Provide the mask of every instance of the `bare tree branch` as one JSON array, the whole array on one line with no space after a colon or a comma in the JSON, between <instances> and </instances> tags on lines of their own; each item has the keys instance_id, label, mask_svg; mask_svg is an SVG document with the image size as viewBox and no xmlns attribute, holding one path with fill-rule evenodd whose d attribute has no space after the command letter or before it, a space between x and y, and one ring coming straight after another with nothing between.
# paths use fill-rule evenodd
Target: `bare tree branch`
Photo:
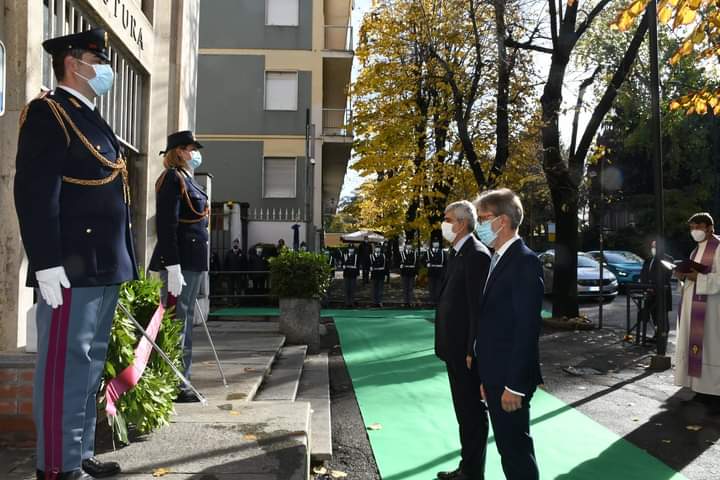
<instances>
[{"instance_id":1,"label":"bare tree branch","mask_svg":"<svg viewBox=\"0 0 720 480\"><path fill-rule=\"evenodd\" d=\"M587 29L594 20L612 0L602 0L595 5L595 6L580 25L576 31L576 35L578 39L582 36Z\"/></svg>"},{"instance_id":2,"label":"bare tree branch","mask_svg":"<svg viewBox=\"0 0 720 480\"><path fill-rule=\"evenodd\" d=\"M586 78L581 84L579 88L578 97L575 110L572 127L570 153L570 157L574 156L577 138L577 132L579 124L579 115L582 107L584 95L586 90L594 81L601 68L599 64L590 77Z\"/></svg>"}]
</instances>

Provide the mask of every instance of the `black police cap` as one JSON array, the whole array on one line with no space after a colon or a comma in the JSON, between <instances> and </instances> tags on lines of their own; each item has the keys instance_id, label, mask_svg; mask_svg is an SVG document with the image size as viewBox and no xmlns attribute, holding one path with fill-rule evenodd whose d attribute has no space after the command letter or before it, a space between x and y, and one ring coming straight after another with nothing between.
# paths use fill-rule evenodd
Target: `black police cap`
<instances>
[{"instance_id":1,"label":"black police cap","mask_svg":"<svg viewBox=\"0 0 720 480\"><path fill-rule=\"evenodd\" d=\"M203 148L203 145L196 141L192 132L188 130L184 131L181 131L168 135L167 140L167 145L165 150L160 152L161 155L177 147L182 146L191 145L195 145L197 149Z\"/></svg>"},{"instance_id":2,"label":"black police cap","mask_svg":"<svg viewBox=\"0 0 720 480\"><path fill-rule=\"evenodd\" d=\"M88 51L93 53L106 61L110 60L107 52L108 46L108 34L104 29L99 28L45 40L42 45L47 52L52 55L58 55L73 49L79 49Z\"/></svg>"}]
</instances>

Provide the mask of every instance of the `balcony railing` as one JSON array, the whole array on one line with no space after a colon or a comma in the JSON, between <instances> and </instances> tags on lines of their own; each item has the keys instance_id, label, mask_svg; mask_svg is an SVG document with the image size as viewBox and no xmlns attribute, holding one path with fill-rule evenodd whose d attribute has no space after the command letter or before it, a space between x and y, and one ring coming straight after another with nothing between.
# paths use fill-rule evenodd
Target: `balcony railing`
<instances>
[{"instance_id":1,"label":"balcony railing","mask_svg":"<svg viewBox=\"0 0 720 480\"><path fill-rule=\"evenodd\" d=\"M325 50L350 52L353 51L353 27L345 25L339 26L325 25Z\"/></svg>"},{"instance_id":2,"label":"balcony railing","mask_svg":"<svg viewBox=\"0 0 720 480\"><path fill-rule=\"evenodd\" d=\"M323 109L323 135L330 136L335 136L352 137L352 132L351 127L352 113L351 109Z\"/></svg>"}]
</instances>

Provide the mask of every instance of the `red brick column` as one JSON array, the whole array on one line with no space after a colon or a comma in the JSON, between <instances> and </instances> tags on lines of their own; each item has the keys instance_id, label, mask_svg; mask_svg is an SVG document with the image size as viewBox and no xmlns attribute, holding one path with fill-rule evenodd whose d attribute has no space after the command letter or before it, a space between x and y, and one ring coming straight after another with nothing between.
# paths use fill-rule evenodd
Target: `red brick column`
<instances>
[{"instance_id":1,"label":"red brick column","mask_svg":"<svg viewBox=\"0 0 720 480\"><path fill-rule=\"evenodd\" d=\"M30 448L34 447L35 431L32 416L32 402L34 367L36 355L20 353L0 353L0 447Z\"/></svg>"}]
</instances>

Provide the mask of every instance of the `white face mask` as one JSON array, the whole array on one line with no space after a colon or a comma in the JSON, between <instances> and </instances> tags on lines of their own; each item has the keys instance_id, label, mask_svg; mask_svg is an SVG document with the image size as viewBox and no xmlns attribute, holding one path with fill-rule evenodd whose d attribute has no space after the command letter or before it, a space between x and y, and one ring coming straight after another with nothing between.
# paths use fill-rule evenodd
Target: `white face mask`
<instances>
[{"instance_id":1,"label":"white face mask","mask_svg":"<svg viewBox=\"0 0 720 480\"><path fill-rule=\"evenodd\" d=\"M705 240L706 238L706 232L702 230L697 229L693 229L690 233L692 237L695 241L699 243Z\"/></svg>"},{"instance_id":2,"label":"white face mask","mask_svg":"<svg viewBox=\"0 0 720 480\"><path fill-rule=\"evenodd\" d=\"M443 237L450 243L454 242L455 238L457 237L457 233L453 232L453 224L452 224L448 222L443 222L441 226L442 232Z\"/></svg>"},{"instance_id":3,"label":"white face mask","mask_svg":"<svg viewBox=\"0 0 720 480\"><path fill-rule=\"evenodd\" d=\"M656 249L657 248L653 247L651 249L651 254L653 257L656 256Z\"/></svg>"}]
</instances>

